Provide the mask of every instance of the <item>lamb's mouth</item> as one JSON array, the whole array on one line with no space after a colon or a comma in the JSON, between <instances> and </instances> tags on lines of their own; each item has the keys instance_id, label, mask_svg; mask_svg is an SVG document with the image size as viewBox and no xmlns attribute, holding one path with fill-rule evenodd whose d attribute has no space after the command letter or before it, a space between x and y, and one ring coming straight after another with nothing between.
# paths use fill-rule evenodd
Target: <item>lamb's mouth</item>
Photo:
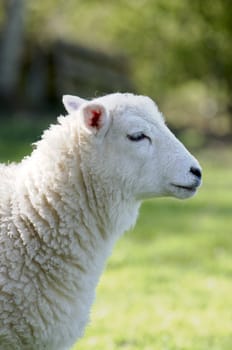
<instances>
[{"instance_id":1,"label":"lamb's mouth","mask_svg":"<svg viewBox=\"0 0 232 350\"><path fill-rule=\"evenodd\" d=\"M176 188L185 190L191 192L195 192L197 190L198 186L198 184L195 184L187 186L177 184L171 183L172 186Z\"/></svg>"}]
</instances>

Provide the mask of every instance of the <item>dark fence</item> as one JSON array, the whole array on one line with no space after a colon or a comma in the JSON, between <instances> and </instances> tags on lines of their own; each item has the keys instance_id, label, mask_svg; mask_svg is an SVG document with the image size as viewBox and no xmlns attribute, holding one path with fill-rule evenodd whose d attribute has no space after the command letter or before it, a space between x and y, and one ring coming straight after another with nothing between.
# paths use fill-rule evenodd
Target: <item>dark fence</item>
<instances>
[{"instance_id":1,"label":"dark fence","mask_svg":"<svg viewBox=\"0 0 232 350\"><path fill-rule=\"evenodd\" d=\"M43 108L55 106L60 102L62 94L74 94L88 98L117 91L133 91L134 89L131 81L128 60L124 57L120 55L113 55L100 51L62 41L58 41L46 46L40 46L29 43L25 44L19 67L18 80L15 85L13 91L9 92L3 85L0 91L0 101L2 105L18 108ZM12 99L14 103L12 106Z\"/></svg>"}]
</instances>

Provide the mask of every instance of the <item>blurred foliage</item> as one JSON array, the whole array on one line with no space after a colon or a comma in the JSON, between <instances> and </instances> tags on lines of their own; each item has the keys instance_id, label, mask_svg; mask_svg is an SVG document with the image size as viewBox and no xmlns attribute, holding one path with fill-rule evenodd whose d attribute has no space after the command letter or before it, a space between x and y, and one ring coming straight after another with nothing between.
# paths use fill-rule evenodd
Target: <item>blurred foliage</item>
<instances>
[{"instance_id":1,"label":"blurred foliage","mask_svg":"<svg viewBox=\"0 0 232 350\"><path fill-rule=\"evenodd\" d=\"M232 81L232 50L231 46L232 26L231 0L196 0L192 1L176 0L169 1L159 0L121 0L115 1L107 0L49 0L40 2L25 0L26 8L26 31L28 35L43 43L48 43L56 37L78 42L85 45L114 52L121 51L128 55L132 63L132 73L138 92L152 96L176 122L176 115L180 126L188 125L209 130L223 135L232 130L232 107L231 103Z\"/></svg>"},{"instance_id":2,"label":"blurred foliage","mask_svg":"<svg viewBox=\"0 0 232 350\"><path fill-rule=\"evenodd\" d=\"M160 95L160 87L168 87L172 84L180 83L187 79L199 78L208 81L215 79L229 80L232 85L232 74L225 75L232 72L232 54L231 45L232 21L231 2L227 0L197 0L190 2L179 0L166 1L160 0L120 0L116 2L112 1L80 0L71 0L67 1L61 0L47 0L49 1L35 2L27 1L28 9L28 28L41 37L46 38L59 35L69 37L92 45L124 50L134 58L135 64L140 66L139 73L142 89L156 90L156 94ZM160 81L162 85L154 83Z\"/></svg>"}]
</instances>

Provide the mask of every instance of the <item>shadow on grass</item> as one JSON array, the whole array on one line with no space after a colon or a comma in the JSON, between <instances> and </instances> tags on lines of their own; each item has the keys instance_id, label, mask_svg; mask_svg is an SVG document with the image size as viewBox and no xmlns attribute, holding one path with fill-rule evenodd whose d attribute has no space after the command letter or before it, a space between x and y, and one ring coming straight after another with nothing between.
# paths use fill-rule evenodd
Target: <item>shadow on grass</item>
<instances>
[{"instance_id":1,"label":"shadow on grass","mask_svg":"<svg viewBox=\"0 0 232 350\"><path fill-rule=\"evenodd\" d=\"M40 139L43 131L48 127L52 120L51 118L41 119L23 118L9 118L9 120L1 120L0 127L0 162L6 162L19 161L25 156L31 153L32 149L32 144Z\"/></svg>"}]
</instances>

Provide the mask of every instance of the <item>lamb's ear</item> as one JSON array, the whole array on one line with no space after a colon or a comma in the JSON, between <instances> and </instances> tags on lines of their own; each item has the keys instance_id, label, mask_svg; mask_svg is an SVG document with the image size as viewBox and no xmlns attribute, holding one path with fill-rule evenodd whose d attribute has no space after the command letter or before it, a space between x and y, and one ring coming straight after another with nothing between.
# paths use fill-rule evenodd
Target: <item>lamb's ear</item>
<instances>
[{"instance_id":1,"label":"lamb's ear","mask_svg":"<svg viewBox=\"0 0 232 350\"><path fill-rule=\"evenodd\" d=\"M86 100L81 98L77 96L69 95L63 95L62 100L63 103L67 112L70 114L78 110L79 108L82 104L87 102Z\"/></svg>"},{"instance_id":2,"label":"lamb's ear","mask_svg":"<svg viewBox=\"0 0 232 350\"><path fill-rule=\"evenodd\" d=\"M106 109L102 104L92 102L94 103L89 103L85 105L81 111L82 116L83 120L83 123L86 129L91 133L96 134L94 135L101 134L105 134L109 126L109 117L108 113Z\"/></svg>"}]
</instances>

